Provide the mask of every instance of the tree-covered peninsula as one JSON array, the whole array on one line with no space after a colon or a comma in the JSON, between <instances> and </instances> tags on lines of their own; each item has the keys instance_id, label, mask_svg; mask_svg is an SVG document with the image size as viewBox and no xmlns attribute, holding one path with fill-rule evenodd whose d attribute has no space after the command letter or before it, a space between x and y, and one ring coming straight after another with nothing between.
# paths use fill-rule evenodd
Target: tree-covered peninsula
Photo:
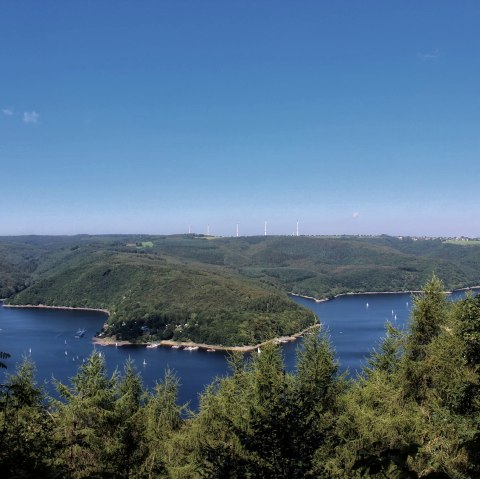
<instances>
[{"instance_id":1,"label":"tree-covered peninsula","mask_svg":"<svg viewBox=\"0 0 480 479\"><path fill-rule=\"evenodd\" d=\"M287 296L287 292L320 298L351 292L418 290L434 271L444 279L448 290L480 284L480 244L466 245L439 240L419 240L411 238L375 237L261 237L217 238L194 235L161 236L133 235L82 236L58 236L0 237L0 297L5 297L8 304L62 306L107 309L110 313L104 333L118 340L141 341L173 340L230 346L251 345L276 337L295 334L315 323L313 314L295 303Z\"/></svg>"}]
</instances>

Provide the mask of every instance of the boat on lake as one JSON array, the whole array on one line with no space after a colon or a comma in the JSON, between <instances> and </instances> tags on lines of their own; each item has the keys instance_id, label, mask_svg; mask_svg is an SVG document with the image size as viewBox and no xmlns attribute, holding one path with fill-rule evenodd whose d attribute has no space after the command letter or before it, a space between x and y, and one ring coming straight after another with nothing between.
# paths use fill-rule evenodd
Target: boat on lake
<instances>
[{"instance_id":1,"label":"boat on lake","mask_svg":"<svg viewBox=\"0 0 480 479\"><path fill-rule=\"evenodd\" d=\"M149 343L151 344L147 344L146 348L155 348L159 347L159 344L157 343Z\"/></svg>"},{"instance_id":2,"label":"boat on lake","mask_svg":"<svg viewBox=\"0 0 480 479\"><path fill-rule=\"evenodd\" d=\"M197 346L188 346L184 348L184 350L189 351L194 351L199 349L199 347Z\"/></svg>"},{"instance_id":3,"label":"boat on lake","mask_svg":"<svg viewBox=\"0 0 480 479\"><path fill-rule=\"evenodd\" d=\"M86 329L79 329L75 334L75 338L79 339L84 337L83 336L85 335L86 331Z\"/></svg>"}]
</instances>

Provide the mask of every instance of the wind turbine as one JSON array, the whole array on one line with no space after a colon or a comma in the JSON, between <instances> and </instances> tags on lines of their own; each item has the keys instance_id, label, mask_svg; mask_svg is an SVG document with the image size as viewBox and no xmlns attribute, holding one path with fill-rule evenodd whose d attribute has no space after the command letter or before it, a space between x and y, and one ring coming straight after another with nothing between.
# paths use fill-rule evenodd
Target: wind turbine
<instances>
[{"instance_id":1,"label":"wind turbine","mask_svg":"<svg viewBox=\"0 0 480 479\"><path fill-rule=\"evenodd\" d=\"M264 226L264 236L267 236L267 221L265 221Z\"/></svg>"}]
</instances>

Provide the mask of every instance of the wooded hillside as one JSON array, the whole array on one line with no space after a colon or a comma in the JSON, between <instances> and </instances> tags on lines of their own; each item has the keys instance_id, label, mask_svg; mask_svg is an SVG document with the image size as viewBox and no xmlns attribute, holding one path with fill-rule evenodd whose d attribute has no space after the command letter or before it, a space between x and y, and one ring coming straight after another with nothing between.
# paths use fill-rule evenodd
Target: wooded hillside
<instances>
[{"instance_id":1,"label":"wooded hillside","mask_svg":"<svg viewBox=\"0 0 480 479\"><path fill-rule=\"evenodd\" d=\"M289 299L287 292L322 298L348 292L418 290L434 272L444 278L447 289L452 289L480 284L480 245L465 246L434 240L401 239L390 237L272 237L215 238L191 235L167 236L95 236L82 235L69 237L0 237L0 294L13 304L38 304L109 309L110 313L108 334L120 339L148 341L162 339L187 340L211 344L235 345L254 344L273 337L292 334L314 323L313 315Z\"/></svg>"}]
</instances>

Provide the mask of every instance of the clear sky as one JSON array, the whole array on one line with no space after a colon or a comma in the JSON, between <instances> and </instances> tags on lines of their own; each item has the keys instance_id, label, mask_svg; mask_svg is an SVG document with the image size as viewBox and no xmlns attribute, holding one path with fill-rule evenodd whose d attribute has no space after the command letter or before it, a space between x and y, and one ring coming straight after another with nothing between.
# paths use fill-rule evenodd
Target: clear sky
<instances>
[{"instance_id":1,"label":"clear sky","mask_svg":"<svg viewBox=\"0 0 480 479\"><path fill-rule=\"evenodd\" d=\"M135 233L179 233L188 231L206 233L208 223L212 234L233 235L238 222L241 234L262 234L265 219L270 234L292 234L298 218L302 234L480 235L480 1L251 1L247 0L97 1L2 0L0 8L0 235L16 234Z\"/></svg>"}]
</instances>

